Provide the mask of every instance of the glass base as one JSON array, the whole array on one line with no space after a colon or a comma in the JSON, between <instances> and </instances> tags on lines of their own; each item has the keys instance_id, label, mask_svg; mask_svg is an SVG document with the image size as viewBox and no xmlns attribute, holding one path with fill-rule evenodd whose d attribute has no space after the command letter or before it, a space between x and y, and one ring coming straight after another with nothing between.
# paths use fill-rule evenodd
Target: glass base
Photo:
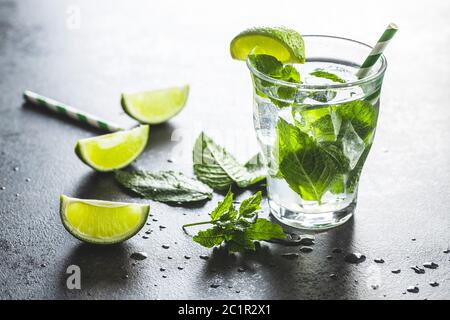
<instances>
[{"instance_id":1,"label":"glass base","mask_svg":"<svg viewBox=\"0 0 450 320\"><path fill-rule=\"evenodd\" d=\"M284 224L295 228L307 230L316 230L314 231L324 230L336 227L343 224L352 217L356 206L356 199L344 208L337 211L319 212L310 213L290 210L281 206L269 198L269 205L272 215L279 221Z\"/></svg>"}]
</instances>

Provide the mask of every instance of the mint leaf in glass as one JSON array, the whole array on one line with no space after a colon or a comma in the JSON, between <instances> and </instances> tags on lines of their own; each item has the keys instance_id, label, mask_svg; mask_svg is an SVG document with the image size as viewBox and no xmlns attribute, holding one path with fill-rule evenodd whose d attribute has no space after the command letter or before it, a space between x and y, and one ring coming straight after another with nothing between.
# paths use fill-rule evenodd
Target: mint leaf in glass
<instances>
[{"instance_id":1,"label":"mint leaf in glass","mask_svg":"<svg viewBox=\"0 0 450 320\"><path fill-rule=\"evenodd\" d=\"M371 141L376 125L378 115L377 111L373 105L367 101L361 100L357 100L343 104L335 105L331 108L339 115L343 122L350 122L354 130L363 141L367 144Z\"/></svg>"},{"instance_id":2,"label":"mint leaf in glass","mask_svg":"<svg viewBox=\"0 0 450 320\"><path fill-rule=\"evenodd\" d=\"M337 83L345 83L346 81L337 75L327 71L322 70L318 69L320 70L316 70L310 73L310 75L321 78L327 79Z\"/></svg>"},{"instance_id":3,"label":"mint leaf in glass","mask_svg":"<svg viewBox=\"0 0 450 320\"><path fill-rule=\"evenodd\" d=\"M162 202L172 202L177 203L194 202L212 199L212 189L198 180L186 176L180 172L170 171L148 172L150 171L117 171L114 178L124 187L136 193L145 198Z\"/></svg>"},{"instance_id":4,"label":"mint leaf in glass","mask_svg":"<svg viewBox=\"0 0 450 320\"><path fill-rule=\"evenodd\" d=\"M279 167L281 174L292 190L299 194L304 200L308 200L321 202L322 195L326 192L337 171L336 165L327 153L307 134L303 132L297 127L280 118L277 124L277 148Z\"/></svg>"},{"instance_id":5,"label":"mint leaf in glass","mask_svg":"<svg viewBox=\"0 0 450 320\"><path fill-rule=\"evenodd\" d=\"M253 185L265 179L265 170L261 163L257 163L253 164L249 163L242 165L237 161L235 157L213 141L210 137L201 132L194 145L193 155L194 167L194 172L198 179L216 190L226 190L234 183L243 188ZM253 158L248 162L258 161Z\"/></svg>"},{"instance_id":6,"label":"mint leaf in glass","mask_svg":"<svg viewBox=\"0 0 450 320\"><path fill-rule=\"evenodd\" d=\"M249 56L250 63L259 71L272 78L293 83L301 83L301 78L299 72L295 67L289 64L285 65L272 56L263 54L253 54ZM268 81L258 79L254 79L256 92L262 97L269 97L273 104L281 108L290 105L290 101L294 99L297 91L295 87L272 83ZM287 101L281 101L283 100L289 100Z\"/></svg>"}]
</instances>

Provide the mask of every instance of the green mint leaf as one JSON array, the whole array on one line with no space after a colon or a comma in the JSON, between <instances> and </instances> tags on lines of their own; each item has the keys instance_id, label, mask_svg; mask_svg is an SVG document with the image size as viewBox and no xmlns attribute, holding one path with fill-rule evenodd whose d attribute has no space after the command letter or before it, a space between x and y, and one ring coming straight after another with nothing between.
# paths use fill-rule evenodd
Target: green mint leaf
<instances>
[{"instance_id":1,"label":"green mint leaf","mask_svg":"<svg viewBox=\"0 0 450 320\"><path fill-rule=\"evenodd\" d=\"M230 189L223 200L224 201L219 202L217 207L213 210L210 216L212 220L216 220L220 218L223 214L231 210L233 206L233 194Z\"/></svg>"},{"instance_id":2,"label":"green mint leaf","mask_svg":"<svg viewBox=\"0 0 450 320\"><path fill-rule=\"evenodd\" d=\"M250 62L257 70L266 75L274 77L279 77L282 75L283 67L283 63L278 60L274 57L266 54L249 54L248 58Z\"/></svg>"},{"instance_id":3,"label":"green mint leaf","mask_svg":"<svg viewBox=\"0 0 450 320\"><path fill-rule=\"evenodd\" d=\"M286 236L281 226L263 218L258 218L255 223L250 226L246 231L246 235L249 239L256 240L270 240L275 238L284 239Z\"/></svg>"},{"instance_id":4,"label":"green mint leaf","mask_svg":"<svg viewBox=\"0 0 450 320\"><path fill-rule=\"evenodd\" d=\"M332 107L335 113L339 115L342 120L342 122L346 121L351 123L354 130L363 141L367 144L371 141L376 125L378 115L378 111L377 111L372 104L367 101L361 100L357 100L351 102L339 105L336 105Z\"/></svg>"},{"instance_id":5,"label":"green mint leaf","mask_svg":"<svg viewBox=\"0 0 450 320\"><path fill-rule=\"evenodd\" d=\"M221 229L216 227L213 227L203 231L199 231L198 234L193 237L193 241L194 241L205 247L210 248L221 245L222 243L225 239L225 237L222 230Z\"/></svg>"},{"instance_id":6,"label":"green mint leaf","mask_svg":"<svg viewBox=\"0 0 450 320\"><path fill-rule=\"evenodd\" d=\"M248 237L245 231L238 231L232 233L229 238L226 242L228 249L231 252L242 252L246 250L255 251L256 249L255 245L252 239Z\"/></svg>"},{"instance_id":7,"label":"green mint leaf","mask_svg":"<svg viewBox=\"0 0 450 320\"><path fill-rule=\"evenodd\" d=\"M252 166L251 168L246 165L241 165L232 154L228 152L222 147L218 145L209 137L205 134L201 132L195 143L193 152L194 172L198 179L207 184L214 189L219 190L225 190L231 186L234 182L240 187L244 188L257 183L265 179L265 171L260 167Z\"/></svg>"},{"instance_id":8,"label":"green mint leaf","mask_svg":"<svg viewBox=\"0 0 450 320\"><path fill-rule=\"evenodd\" d=\"M330 80L334 82L341 83L345 83L346 81L335 74L322 70L317 70L315 71L310 73L310 75L321 78L324 78Z\"/></svg>"},{"instance_id":9,"label":"green mint leaf","mask_svg":"<svg viewBox=\"0 0 450 320\"><path fill-rule=\"evenodd\" d=\"M336 169L337 173L344 174L348 172L351 168L351 160L346 154L345 150L343 150L341 142L325 142L318 145L329 157L332 162L333 160L334 166Z\"/></svg>"},{"instance_id":10,"label":"green mint leaf","mask_svg":"<svg viewBox=\"0 0 450 320\"><path fill-rule=\"evenodd\" d=\"M336 91L332 90L328 90L324 91L315 91L310 94L309 97L314 100L319 102L326 103L332 100L336 97L337 93Z\"/></svg>"},{"instance_id":11,"label":"green mint leaf","mask_svg":"<svg viewBox=\"0 0 450 320\"><path fill-rule=\"evenodd\" d=\"M256 211L260 209L261 195L260 191L242 202L239 209L239 214L232 205L233 194L229 192L222 202L220 202L217 207L211 214L211 220L207 221L192 223L184 225L183 228L206 224L211 224L215 226L204 231L200 231L193 238L194 241L204 246L209 248L220 245L225 242L229 251L236 252L241 252L247 250L255 250L255 245L253 241L260 240L269 240L273 238L284 238L285 236L281 227L265 219L258 218Z\"/></svg>"},{"instance_id":12,"label":"green mint leaf","mask_svg":"<svg viewBox=\"0 0 450 320\"><path fill-rule=\"evenodd\" d=\"M291 65L285 65L282 70L280 79L285 81L295 83L299 83L301 82L301 78L299 73L297 69Z\"/></svg>"},{"instance_id":13,"label":"green mint leaf","mask_svg":"<svg viewBox=\"0 0 450 320\"><path fill-rule=\"evenodd\" d=\"M153 200L163 202L178 202L182 203L189 202L195 202L210 199L212 198L212 189L198 180L186 176L180 172L170 171L151 172L147 171L116 171L115 178L121 185L143 197Z\"/></svg>"},{"instance_id":14,"label":"green mint leaf","mask_svg":"<svg viewBox=\"0 0 450 320\"><path fill-rule=\"evenodd\" d=\"M261 209L260 203L261 203L262 196L261 191L259 191L252 196L246 199L240 204L239 211L239 215L246 217L249 217L249 214L253 213L253 212Z\"/></svg>"},{"instance_id":15,"label":"green mint leaf","mask_svg":"<svg viewBox=\"0 0 450 320\"><path fill-rule=\"evenodd\" d=\"M330 186L330 192L334 194L340 194L345 192L345 183L344 176L343 174L340 174L336 175Z\"/></svg>"},{"instance_id":16,"label":"green mint leaf","mask_svg":"<svg viewBox=\"0 0 450 320\"><path fill-rule=\"evenodd\" d=\"M347 192L352 193L356 191L356 189L362 170L364 164L370 151L371 145L368 145L362 154L359 158L358 162L353 170L351 170L348 174L346 183L347 191Z\"/></svg>"},{"instance_id":17,"label":"green mint leaf","mask_svg":"<svg viewBox=\"0 0 450 320\"><path fill-rule=\"evenodd\" d=\"M291 124L280 118L277 124L277 144L276 153L278 153L279 170L290 187L296 192L305 200L314 200L320 202L323 195L332 181L337 170L334 163L330 158L310 136Z\"/></svg>"}]
</instances>

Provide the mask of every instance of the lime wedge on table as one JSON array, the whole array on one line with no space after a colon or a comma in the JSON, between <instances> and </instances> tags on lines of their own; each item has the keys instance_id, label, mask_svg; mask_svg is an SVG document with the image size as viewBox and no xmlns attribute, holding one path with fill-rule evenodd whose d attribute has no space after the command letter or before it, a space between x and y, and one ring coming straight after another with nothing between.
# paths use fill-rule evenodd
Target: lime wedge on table
<instances>
[{"instance_id":1,"label":"lime wedge on table","mask_svg":"<svg viewBox=\"0 0 450 320\"><path fill-rule=\"evenodd\" d=\"M75 152L82 161L94 169L100 171L110 171L122 168L126 166L136 159L144 150L148 140L149 132L149 125L144 125L136 128L90 138L79 140L76 145Z\"/></svg>"},{"instance_id":2,"label":"lime wedge on table","mask_svg":"<svg viewBox=\"0 0 450 320\"><path fill-rule=\"evenodd\" d=\"M182 110L186 102L189 91L189 86L187 85L181 87L174 87L165 89L129 94L122 94L121 103L124 110L127 114L141 123L154 124L162 123L172 118Z\"/></svg>"},{"instance_id":3,"label":"lime wedge on table","mask_svg":"<svg viewBox=\"0 0 450 320\"><path fill-rule=\"evenodd\" d=\"M63 225L71 235L79 239L86 242L98 244L112 244L122 242L134 236L144 225L148 216L150 207L146 204L139 204L115 202L96 200L88 200L73 198L61 195L60 202L60 213Z\"/></svg>"},{"instance_id":4,"label":"lime wedge on table","mask_svg":"<svg viewBox=\"0 0 450 320\"><path fill-rule=\"evenodd\" d=\"M257 53L262 54L262 53L273 56L282 62L287 63L304 63L305 59L304 44L303 39L299 33L294 30L281 27L263 27L248 29L240 33L231 41L230 48L231 55L234 59L241 60L246 60L248 55L253 49L257 48Z\"/></svg>"}]
</instances>

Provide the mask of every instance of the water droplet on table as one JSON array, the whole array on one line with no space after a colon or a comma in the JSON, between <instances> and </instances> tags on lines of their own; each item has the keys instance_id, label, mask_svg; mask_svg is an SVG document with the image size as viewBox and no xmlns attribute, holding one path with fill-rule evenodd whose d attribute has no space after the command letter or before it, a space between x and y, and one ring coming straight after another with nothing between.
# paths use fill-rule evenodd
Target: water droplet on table
<instances>
[{"instance_id":1,"label":"water droplet on table","mask_svg":"<svg viewBox=\"0 0 450 320\"><path fill-rule=\"evenodd\" d=\"M30 178L26 178L25 180L26 182L30 182L32 180Z\"/></svg>"},{"instance_id":2,"label":"water droplet on table","mask_svg":"<svg viewBox=\"0 0 450 320\"><path fill-rule=\"evenodd\" d=\"M200 255L199 258L203 260L208 260L209 258L209 256L207 255Z\"/></svg>"},{"instance_id":3,"label":"water droplet on table","mask_svg":"<svg viewBox=\"0 0 450 320\"><path fill-rule=\"evenodd\" d=\"M13 170L15 171L19 171L19 167L14 167Z\"/></svg>"},{"instance_id":4,"label":"water droplet on table","mask_svg":"<svg viewBox=\"0 0 450 320\"><path fill-rule=\"evenodd\" d=\"M167 159L168 164L169 163L173 163L173 160L171 159Z\"/></svg>"},{"instance_id":5,"label":"water droplet on table","mask_svg":"<svg viewBox=\"0 0 450 320\"><path fill-rule=\"evenodd\" d=\"M385 262L384 259L380 258L375 258L374 261L376 263L384 263Z\"/></svg>"},{"instance_id":6,"label":"water droplet on table","mask_svg":"<svg viewBox=\"0 0 450 320\"><path fill-rule=\"evenodd\" d=\"M425 272L426 271L422 268L418 266L412 266L410 267L415 273L420 274L424 274Z\"/></svg>"},{"instance_id":7,"label":"water droplet on table","mask_svg":"<svg viewBox=\"0 0 450 320\"><path fill-rule=\"evenodd\" d=\"M333 256L329 255L327 256L326 257L327 260L332 260L333 258Z\"/></svg>"},{"instance_id":8,"label":"water droplet on table","mask_svg":"<svg viewBox=\"0 0 450 320\"><path fill-rule=\"evenodd\" d=\"M299 254L297 253L285 253L280 256L286 259L295 259L299 257Z\"/></svg>"},{"instance_id":9,"label":"water droplet on table","mask_svg":"<svg viewBox=\"0 0 450 320\"><path fill-rule=\"evenodd\" d=\"M214 283L209 286L212 288L217 288L221 285L220 284Z\"/></svg>"},{"instance_id":10,"label":"water droplet on table","mask_svg":"<svg viewBox=\"0 0 450 320\"><path fill-rule=\"evenodd\" d=\"M131 258L135 260L143 260L147 258L148 256L146 252L135 252L131 254L130 257Z\"/></svg>"},{"instance_id":11,"label":"water droplet on table","mask_svg":"<svg viewBox=\"0 0 450 320\"><path fill-rule=\"evenodd\" d=\"M1 188L0 186L0 190L5 190L7 188L3 186Z\"/></svg>"},{"instance_id":12,"label":"water droplet on table","mask_svg":"<svg viewBox=\"0 0 450 320\"><path fill-rule=\"evenodd\" d=\"M299 252L308 253L314 251L312 250L314 249L308 246L302 246L299 250L301 251Z\"/></svg>"},{"instance_id":13,"label":"water droplet on table","mask_svg":"<svg viewBox=\"0 0 450 320\"><path fill-rule=\"evenodd\" d=\"M366 257L363 254L356 252L353 253L347 254L344 259L346 262L354 264L358 264L365 261Z\"/></svg>"},{"instance_id":14,"label":"water droplet on table","mask_svg":"<svg viewBox=\"0 0 450 320\"><path fill-rule=\"evenodd\" d=\"M329 275L330 278L334 280L337 279L337 275L333 273Z\"/></svg>"},{"instance_id":15,"label":"water droplet on table","mask_svg":"<svg viewBox=\"0 0 450 320\"><path fill-rule=\"evenodd\" d=\"M161 229L165 229L167 227L163 225L160 225L159 228Z\"/></svg>"},{"instance_id":16,"label":"water droplet on table","mask_svg":"<svg viewBox=\"0 0 450 320\"><path fill-rule=\"evenodd\" d=\"M159 219L153 218L152 221L157 222L158 220Z\"/></svg>"},{"instance_id":17,"label":"water droplet on table","mask_svg":"<svg viewBox=\"0 0 450 320\"><path fill-rule=\"evenodd\" d=\"M409 286L406 290L411 293L417 293L419 292L419 288L416 286Z\"/></svg>"},{"instance_id":18,"label":"water droplet on table","mask_svg":"<svg viewBox=\"0 0 450 320\"><path fill-rule=\"evenodd\" d=\"M445 254L446 254L450 253L450 249L447 249L442 252Z\"/></svg>"},{"instance_id":19,"label":"water droplet on table","mask_svg":"<svg viewBox=\"0 0 450 320\"><path fill-rule=\"evenodd\" d=\"M146 235L143 235L142 238L144 239L148 239L150 238Z\"/></svg>"},{"instance_id":20,"label":"water droplet on table","mask_svg":"<svg viewBox=\"0 0 450 320\"><path fill-rule=\"evenodd\" d=\"M184 258L188 260L192 258L191 257L187 255L185 255Z\"/></svg>"},{"instance_id":21,"label":"water droplet on table","mask_svg":"<svg viewBox=\"0 0 450 320\"><path fill-rule=\"evenodd\" d=\"M377 284L372 284L371 286L373 290L377 290L379 287L379 285Z\"/></svg>"},{"instance_id":22,"label":"water droplet on table","mask_svg":"<svg viewBox=\"0 0 450 320\"><path fill-rule=\"evenodd\" d=\"M181 266L176 267L179 269L177 270L183 270L185 268Z\"/></svg>"},{"instance_id":23,"label":"water droplet on table","mask_svg":"<svg viewBox=\"0 0 450 320\"><path fill-rule=\"evenodd\" d=\"M171 247L167 245L162 245L162 248L164 249L168 249Z\"/></svg>"},{"instance_id":24,"label":"water droplet on table","mask_svg":"<svg viewBox=\"0 0 450 320\"><path fill-rule=\"evenodd\" d=\"M401 271L401 269L395 269L390 271L395 274L399 274Z\"/></svg>"},{"instance_id":25,"label":"water droplet on table","mask_svg":"<svg viewBox=\"0 0 450 320\"><path fill-rule=\"evenodd\" d=\"M431 282L429 282L429 284L430 286L435 287L439 286L439 283L435 281Z\"/></svg>"},{"instance_id":26,"label":"water droplet on table","mask_svg":"<svg viewBox=\"0 0 450 320\"><path fill-rule=\"evenodd\" d=\"M430 269L434 269L438 268L438 264L437 264L433 262L427 262L423 264L424 267Z\"/></svg>"},{"instance_id":27,"label":"water droplet on table","mask_svg":"<svg viewBox=\"0 0 450 320\"><path fill-rule=\"evenodd\" d=\"M162 272L166 271L166 269L162 267L160 269L161 273Z\"/></svg>"}]
</instances>

